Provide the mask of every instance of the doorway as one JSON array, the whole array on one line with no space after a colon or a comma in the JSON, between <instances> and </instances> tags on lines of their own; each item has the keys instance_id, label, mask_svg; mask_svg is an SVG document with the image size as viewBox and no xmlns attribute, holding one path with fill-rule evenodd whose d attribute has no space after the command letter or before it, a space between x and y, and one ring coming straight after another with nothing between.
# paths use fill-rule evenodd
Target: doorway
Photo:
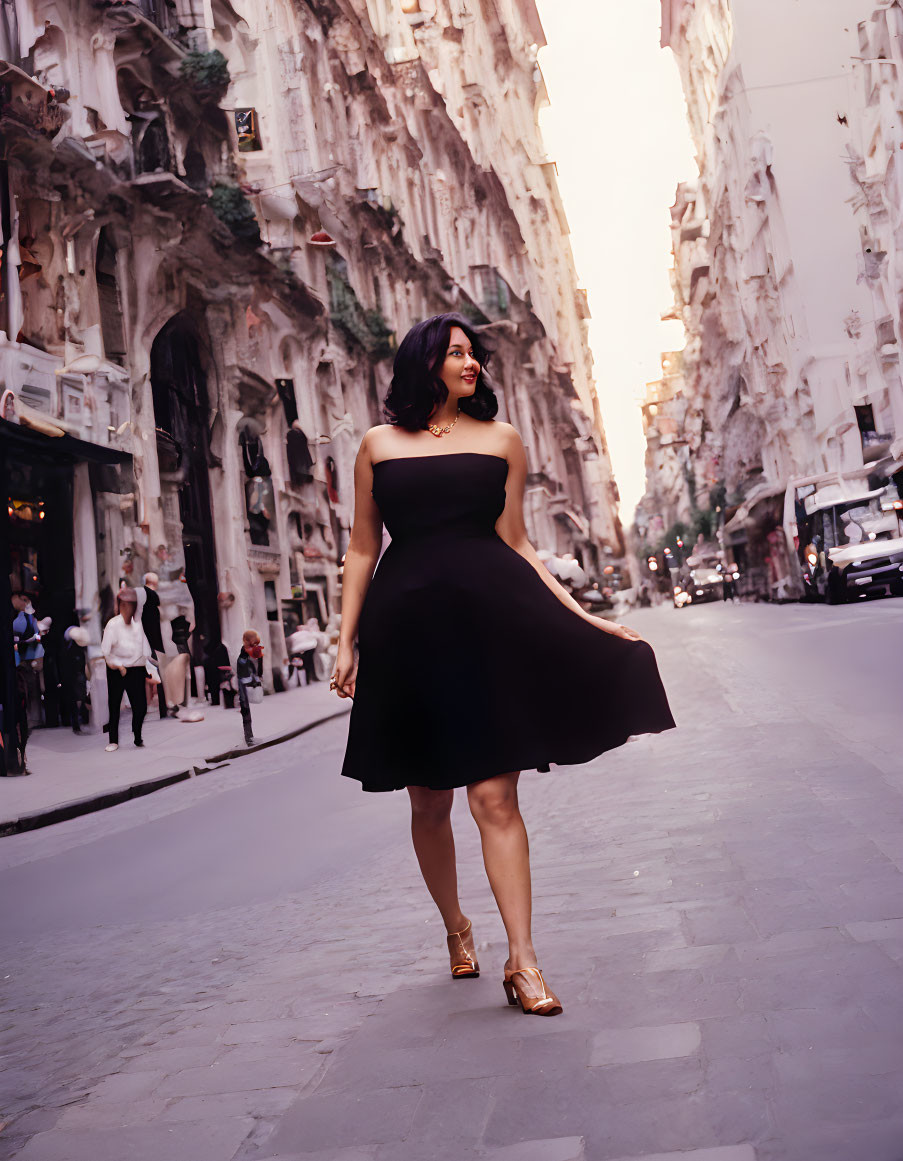
<instances>
[{"instance_id":1,"label":"doorway","mask_svg":"<svg viewBox=\"0 0 903 1161\"><path fill-rule=\"evenodd\" d=\"M198 339L190 323L182 316L176 316L162 328L154 341L151 351L151 375L158 454L161 472L176 480L186 583L194 603L196 628L193 652L197 661L202 660L204 652L221 643L217 593L218 587L209 475L209 403L205 376L200 358Z\"/></svg>"}]
</instances>

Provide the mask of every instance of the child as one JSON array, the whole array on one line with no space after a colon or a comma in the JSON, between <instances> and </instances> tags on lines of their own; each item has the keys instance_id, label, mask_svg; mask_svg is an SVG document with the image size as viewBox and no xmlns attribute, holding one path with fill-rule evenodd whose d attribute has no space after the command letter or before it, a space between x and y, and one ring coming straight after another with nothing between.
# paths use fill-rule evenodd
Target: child
<instances>
[{"instance_id":1,"label":"child","mask_svg":"<svg viewBox=\"0 0 903 1161\"><path fill-rule=\"evenodd\" d=\"M249 701L250 690L262 689L261 681L263 650L259 635L255 630L245 630L242 639L242 648L237 656L236 668L239 702L246 744L251 746L254 742Z\"/></svg>"}]
</instances>

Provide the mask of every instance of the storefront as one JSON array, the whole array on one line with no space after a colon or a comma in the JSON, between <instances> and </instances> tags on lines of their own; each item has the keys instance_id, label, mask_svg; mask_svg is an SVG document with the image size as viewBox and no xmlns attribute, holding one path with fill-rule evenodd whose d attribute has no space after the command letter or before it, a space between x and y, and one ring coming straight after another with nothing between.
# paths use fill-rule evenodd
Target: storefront
<instances>
[{"instance_id":1,"label":"storefront","mask_svg":"<svg viewBox=\"0 0 903 1161\"><path fill-rule=\"evenodd\" d=\"M741 505L725 510L726 521L723 528L723 547L729 563L735 564L740 575L736 587L739 595L759 600L786 600L792 596L792 569L787 550L782 524L785 484L763 483L754 489Z\"/></svg>"},{"instance_id":2,"label":"storefront","mask_svg":"<svg viewBox=\"0 0 903 1161\"><path fill-rule=\"evenodd\" d=\"M0 520L0 607L4 610L2 702L6 706L14 705L16 680L11 625L11 593L18 590L30 596L37 618L52 618L44 643L46 661L40 684L44 690L43 705L31 715L33 724L56 725L59 719L55 697L54 656L64 630L77 623L88 628L92 642L99 642L100 620L95 499L99 493L126 494L131 488L131 456L66 435L52 436L0 418L0 488L5 499ZM8 713L4 719L4 742L12 727Z\"/></svg>"}]
</instances>

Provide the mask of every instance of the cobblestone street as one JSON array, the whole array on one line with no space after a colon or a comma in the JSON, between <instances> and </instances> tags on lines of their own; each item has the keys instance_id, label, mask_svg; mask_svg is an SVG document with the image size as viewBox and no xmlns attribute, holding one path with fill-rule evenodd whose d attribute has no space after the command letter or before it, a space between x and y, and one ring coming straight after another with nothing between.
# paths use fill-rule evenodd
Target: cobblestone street
<instances>
[{"instance_id":1,"label":"cobblestone street","mask_svg":"<svg viewBox=\"0 0 903 1161\"><path fill-rule=\"evenodd\" d=\"M482 978L450 981L443 930L418 876L409 842L406 795L367 796L338 776L347 717L214 772L97 814L0 840L0 886L4 899L4 1093L0 1157L34 1161L551 1161L898 1161L903 1154L903 768L898 740L903 600L852 607L715 605L639 612L629 619L655 646L679 729L632 743L585 766L522 777L522 800L533 852L537 946L547 978L565 1005L561 1018L524 1020L502 995L503 932L482 871L477 833L459 793L456 817L463 906L474 920Z\"/></svg>"}]
</instances>

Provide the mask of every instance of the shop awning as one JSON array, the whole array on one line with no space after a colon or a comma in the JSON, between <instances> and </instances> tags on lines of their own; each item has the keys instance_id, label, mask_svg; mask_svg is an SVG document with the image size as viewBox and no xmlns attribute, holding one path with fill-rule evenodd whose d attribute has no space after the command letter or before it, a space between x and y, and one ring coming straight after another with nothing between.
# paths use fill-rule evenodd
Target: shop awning
<instances>
[{"instance_id":1,"label":"shop awning","mask_svg":"<svg viewBox=\"0 0 903 1161\"><path fill-rule=\"evenodd\" d=\"M589 526L582 516L570 509L565 509L552 514L564 522L570 521L584 537L588 538L590 534Z\"/></svg>"},{"instance_id":2,"label":"shop awning","mask_svg":"<svg viewBox=\"0 0 903 1161\"><path fill-rule=\"evenodd\" d=\"M23 425L0 419L0 444L4 449L4 454L14 456L27 462L40 461L72 464L85 462L106 465L131 464L132 454L86 441L67 434L56 437L43 434Z\"/></svg>"},{"instance_id":3,"label":"shop awning","mask_svg":"<svg viewBox=\"0 0 903 1161\"><path fill-rule=\"evenodd\" d=\"M733 516L724 526L724 531L728 533L738 532L744 529L747 521L754 508L763 502L785 493L787 487L786 482L774 483L763 481L754 488L741 504Z\"/></svg>"}]
</instances>

